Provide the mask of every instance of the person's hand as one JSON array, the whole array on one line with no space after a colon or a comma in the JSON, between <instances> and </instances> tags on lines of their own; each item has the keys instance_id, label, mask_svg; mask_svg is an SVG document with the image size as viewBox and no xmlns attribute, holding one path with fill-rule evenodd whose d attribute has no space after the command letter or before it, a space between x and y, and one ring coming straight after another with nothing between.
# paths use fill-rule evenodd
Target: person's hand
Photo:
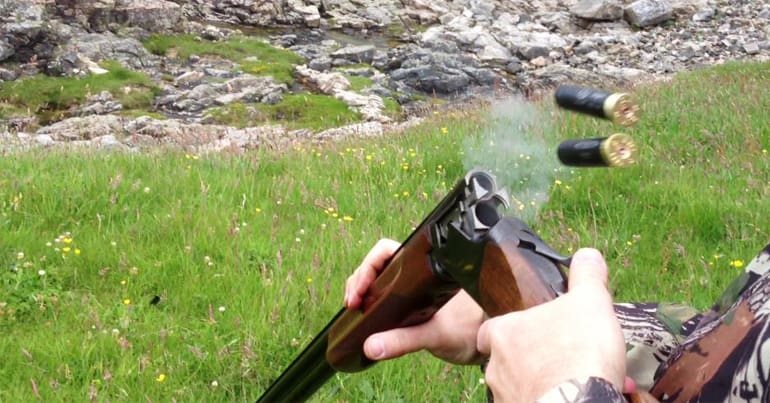
<instances>
[{"instance_id":1,"label":"person's hand","mask_svg":"<svg viewBox=\"0 0 770 403\"><path fill-rule=\"evenodd\" d=\"M399 357L405 354L426 349L439 359L458 364L480 363L482 357L476 349L477 331L484 318L484 313L478 304L464 291L460 291L435 313L431 319L422 324L404 328L395 329L372 335L365 341L364 352L369 359L381 360ZM345 307L355 309L360 306L369 287L375 280L387 261L399 247L399 243L389 239L381 239L368 253L361 264L347 280L345 287Z\"/></svg>"},{"instance_id":2,"label":"person's hand","mask_svg":"<svg viewBox=\"0 0 770 403\"><path fill-rule=\"evenodd\" d=\"M569 274L569 289L566 294L550 302L522 311L499 316L486 321L479 329L477 349L490 357L485 374L486 382L493 394L496 402L524 401L533 402L558 384L571 379L584 380L590 377L600 377L610 382L619 390L623 391L625 378L625 345L622 332L614 312L612 299L606 287L607 267L602 255L594 249L580 249L574 254Z\"/></svg>"}]
</instances>

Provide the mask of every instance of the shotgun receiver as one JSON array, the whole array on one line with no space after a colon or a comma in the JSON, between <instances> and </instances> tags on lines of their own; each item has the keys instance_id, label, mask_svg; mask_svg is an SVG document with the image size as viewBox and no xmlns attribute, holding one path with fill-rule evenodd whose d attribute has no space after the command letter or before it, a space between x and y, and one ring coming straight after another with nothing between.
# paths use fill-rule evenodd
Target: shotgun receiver
<instances>
[{"instance_id":1,"label":"shotgun receiver","mask_svg":"<svg viewBox=\"0 0 770 403\"><path fill-rule=\"evenodd\" d=\"M451 191L410 235L392 257L368 291L359 309L342 309L264 393L258 402L293 402L306 400L336 372L355 372L363 370L373 364L362 352L365 338L375 333L425 322L461 288L470 294L489 316L495 316L547 302L566 291L566 279L559 266L569 266L569 259L556 253L531 229L519 219L502 214L510 206L507 190L498 188L494 176L486 171L476 169L468 172Z\"/></svg>"}]
</instances>

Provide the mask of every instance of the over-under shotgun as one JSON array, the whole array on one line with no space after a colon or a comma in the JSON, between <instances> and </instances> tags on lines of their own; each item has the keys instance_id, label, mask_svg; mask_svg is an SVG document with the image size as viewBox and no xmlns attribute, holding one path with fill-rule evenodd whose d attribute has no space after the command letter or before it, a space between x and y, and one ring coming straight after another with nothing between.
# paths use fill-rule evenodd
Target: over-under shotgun
<instances>
[{"instance_id":1,"label":"over-under shotgun","mask_svg":"<svg viewBox=\"0 0 770 403\"><path fill-rule=\"evenodd\" d=\"M368 291L358 309L342 309L264 393L258 402L294 402L306 400L336 372L357 372L375 363L364 356L363 347L365 339L374 333L425 322L461 288L468 292L489 316L495 316L537 305L551 300L566 290L566 279L560 267L569 265L569 259L558 254L521 220L503 214L509 203L508 191L498 188L493 175L483 170L470 170L411 234L392 257Z\"/></svg>"}]
</instances>

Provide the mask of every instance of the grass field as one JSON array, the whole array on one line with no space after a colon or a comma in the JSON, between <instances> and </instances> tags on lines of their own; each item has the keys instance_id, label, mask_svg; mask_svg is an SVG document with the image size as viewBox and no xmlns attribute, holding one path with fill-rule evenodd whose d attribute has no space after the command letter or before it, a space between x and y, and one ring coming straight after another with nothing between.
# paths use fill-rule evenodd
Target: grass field
<instances>
[{"instance_id":1,"label":"grass field","mask_svg":"<svg viewBox=\"0 0 770 403\"><path fill-rule=\"evenodd\" d=\"M611 286L618 300L660 300L690 303L705 309L770 238L770 226L764 216L770 194L770 129L766 119L770 96L770 65L732 64L633 89L644 111L641 123L627 131L640 146L639 164L627 169L569 169L557 165L553 147L563 138L605 136L620 129L608 123L557 111L549 104L525 105L515 101L499 105L493 117L482 111L441 115L408 132L383 138L322 145L305 144L279 152L255 152L243 155L193 155L170 151L139 154L40 152L4 155L0 162L0 292L0 401L249 401L255 399L341 306L343 281L379 237L405 238L471 165L488 162L518 198L510 213L523 216L554 248L567 253L585 245L602 249L611 267ZM449 366L423 353L377 365L364 373L336 375L316 396L315 401L485 401L486 393L478 368Z\"/></svg>"}]
</instances>

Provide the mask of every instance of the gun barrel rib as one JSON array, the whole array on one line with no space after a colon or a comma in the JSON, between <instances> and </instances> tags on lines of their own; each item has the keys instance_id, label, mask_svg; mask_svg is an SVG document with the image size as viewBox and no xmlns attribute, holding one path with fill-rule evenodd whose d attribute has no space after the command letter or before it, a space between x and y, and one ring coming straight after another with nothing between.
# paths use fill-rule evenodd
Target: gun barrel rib
<instances>
[{"instance_id":1,"label":"gun barrel rib","mask_svg":"<svg viewBox=\"0 0 770 403\"><path fill-rule=\"evenodd\" d=\"M292 402L302 402L308 399L330 378L337 372L329 364L326 359L326 355L330 325L344 312L343 308L335 317L313 340L257 401L257 403Z\"/></svg>"}]
</instances>

